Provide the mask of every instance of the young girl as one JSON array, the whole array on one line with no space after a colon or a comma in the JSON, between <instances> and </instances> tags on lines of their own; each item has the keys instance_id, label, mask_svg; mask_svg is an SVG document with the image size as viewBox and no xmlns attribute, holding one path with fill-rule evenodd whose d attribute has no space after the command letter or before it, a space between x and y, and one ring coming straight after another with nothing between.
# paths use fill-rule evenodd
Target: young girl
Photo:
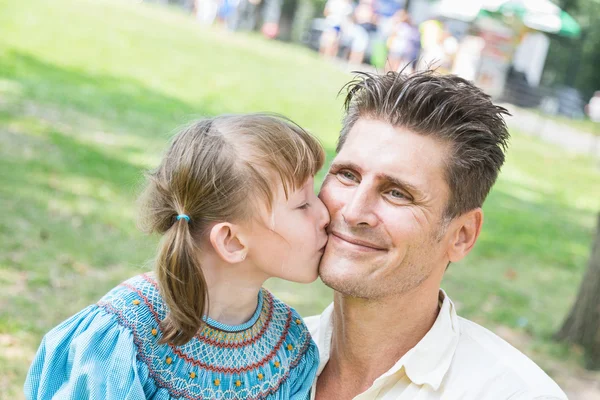
<instances>
[{"instance_id":1,"label":"young girl","mask_svg":"<svg viewBox=\"0 0 600 400\"><path fill-rule=\"evenodd\" d=\"M44 337L25 382L26 398L32 399L307 399L318 364L318 351L298 313L261 287L270 276L303 283L314 282L327 239L325 228L329 222L327 210L313 192L313 177L324 163L324 152L317 140L289 120L272 115L251 114L222 116L197 122L177 135L159 167L152 173L142 199L142 216L148 231L163 235L156 262L156 271L131 278L112 290L100 300L54 328Z\"/></svg>"}]
</instances>

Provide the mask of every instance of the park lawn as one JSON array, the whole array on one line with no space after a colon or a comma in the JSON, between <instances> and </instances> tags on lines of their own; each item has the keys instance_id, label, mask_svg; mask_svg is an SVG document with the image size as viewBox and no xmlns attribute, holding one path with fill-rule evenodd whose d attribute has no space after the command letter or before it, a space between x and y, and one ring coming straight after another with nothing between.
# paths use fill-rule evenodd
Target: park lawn
<instances>
[{"instance_id":1,"label":"park lawn","mask_svg":"<svg viewBox=\"0 0 600 400\"><path fill-rule=\"evenodd\" d=\"M321 60L309 50L248 35L233 35L223 30L199 28L190 18L174 10L122 1L60 0L49 2L38 0L0 0L0 275L0 398L21 398L21 388L28 366L43 334L62 320L99 299L106 291L129 276L151 268L156 239L145 237L137 230L135 199L143 180L142 172L155 165L174 130L194 118L228 112L273 111L287 115L320 137L331 159L339 126L343 101L335 95L350 76ZM573 299L587 261L596 212L600 210L600 173L590 160L573 156L515 132L502 175L485 205L486 223L477 247L466 260L451 267L443 284L463 315L489 326L505 326L523 331L533 338L526 351L536 359L577 359L577 354L551 342L550 335L559 325ZM317 313L331 301L331 292L319 282L301 286L273 279L268 286L305 315Z\"/></svg>"}]
</instances>

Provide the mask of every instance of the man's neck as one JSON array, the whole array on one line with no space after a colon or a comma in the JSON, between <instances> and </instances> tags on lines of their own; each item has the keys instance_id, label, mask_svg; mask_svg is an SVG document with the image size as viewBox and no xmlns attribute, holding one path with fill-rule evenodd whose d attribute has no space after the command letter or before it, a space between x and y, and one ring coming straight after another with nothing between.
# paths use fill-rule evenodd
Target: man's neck
<instances>
[{"instance_id":1,"label":"man's neck","mask_svg":"<svg viewBox=\"0 0 600 400\"><path fill-rule=\"evenodd\" d=\"M334 302L333 323L333 334L329 361L319 379L325 378L323 385L328 385L333 382L345 382L346 388L353 391L352 395L342 397L352 398L370 387L373 381L393 367L397 362L425 336L436 320L439 310L439 279L434 282L425 282L413 291L389 298L377 300L368 300L349 297L336 293ZM350 389L347 384L352 381L354 388Z\"/></svg>"}]
</instances>

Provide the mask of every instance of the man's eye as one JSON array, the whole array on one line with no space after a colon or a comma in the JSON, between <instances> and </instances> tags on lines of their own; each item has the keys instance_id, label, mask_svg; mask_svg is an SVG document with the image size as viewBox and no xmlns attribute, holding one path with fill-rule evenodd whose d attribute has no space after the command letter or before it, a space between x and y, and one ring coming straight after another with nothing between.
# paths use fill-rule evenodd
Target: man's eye
<instances>
[{"instance_id":1,"label":"man's eye","mask_svg":"<svg viewBox=\"0 0 600 400\"><path fill-rule=\"evenodd\" d=\"M404 192L398 189L390 189L385 194L389 200L395 202L399 203L403 203L403 204L408 201L412 201L412 197Z\"/></svg>"},{"instance_id":2,"label":"man's eye","mask_svg":"<svg viewBox=\"0 0 600 400\"><path fill-rule=\"evenodd\" d=\"M346 180L355 181L357 180L355 176L351 172L347 171L340 171L337 175Z\"/></svg>"},{"instance_id":3,"label":"man's eye","mask_svg":"<svg viewBox=\"0 0 600 400\"><path fill-rule=\"evenodd\" d=\"M400 191L395 189L389 192L392 197L398 199L402 199L406 198L406 197L403 192Z\"/></svg>"}]
</instances>

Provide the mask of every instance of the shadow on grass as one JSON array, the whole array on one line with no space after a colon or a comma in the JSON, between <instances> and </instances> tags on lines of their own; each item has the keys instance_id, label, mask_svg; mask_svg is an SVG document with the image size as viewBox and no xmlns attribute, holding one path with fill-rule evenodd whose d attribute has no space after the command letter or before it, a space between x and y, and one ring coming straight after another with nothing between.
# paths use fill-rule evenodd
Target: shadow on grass
<instances>
[{"instance_id":1,"label":"shadow on grass","mask_svg":"<svg viewBox=\"0 0 600 400\"><path fill-rule=\"evenodd\" d=\"M102 125L117 131L148 137L159 135L172 131L174 127L192 118L199 116L216 114L218 110L213 109L210 104L202 103L192 105L183 102L178 99L151 89L131 79L91 72L48 63L26 53L11 51L0 57L0 76L6 81L11 81L12 92L23 99L34 102L39 106L52 106L60 111L56 117L58 123L67 111L73 110L86 117L101 121ZM52 118L52 116L44 115L42 110L41 118Z\"/></svg>"},{"instance_id":2,"label":"shadow on grass","mask_svg":"<svg viewBox=\"0 0 600 400\"><path fill-rule=\"evenodd\" d=\"M153 254L148 252L152 241L143 237L135 228L133 205L136 196L133 190L142 175L140 169L104 151L79 141L75 138L56 131L50 131L43 137L49 151L44 151L44 147L38 147L39 153L29 159L17 156L0 157L0 175L2 182L0 189L0 240L1 245L0 302L8 307L0 307L0 332L29 331L39 335L74 311L95 301L108 289L144 264Z\"/></svg>"}]
</instances>

